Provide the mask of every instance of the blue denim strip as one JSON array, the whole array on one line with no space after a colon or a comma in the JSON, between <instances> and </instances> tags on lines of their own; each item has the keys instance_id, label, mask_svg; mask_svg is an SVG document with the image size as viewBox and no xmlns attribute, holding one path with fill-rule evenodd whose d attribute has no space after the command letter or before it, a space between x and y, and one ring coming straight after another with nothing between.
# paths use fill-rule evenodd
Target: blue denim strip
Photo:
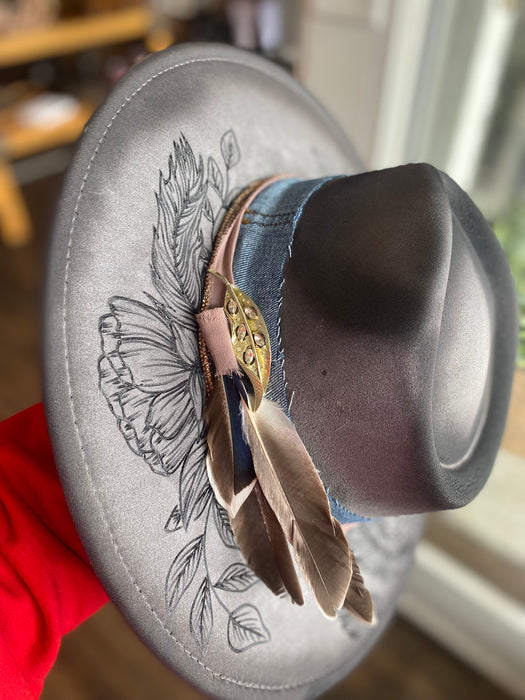
<instances>
[{"instance_id":1,"label":"blue denim strip","mask_svg":"<svg viewBox=\"0 0 525 700\"><path fill-rule=\"evenodd\" d=\"M329 493L328 495L332 516L341 523L346 524L357 522L366 522L372 520L372 518L357 515L343 506L334 498Z\"/></svg>"},{"instance_id":2,"label":"blue denim strip","mask_svg":"<svg viewBox=\"0 0 525 700\"><path fill-rule=\"evenodd\" d=\"M287 394L283 353L280 341L280 313L284 266L292 251L292 244L297 224L310 197L332 177L313 180L284 179L271 184L258 195L245 214L240 230L233 263L233 273L235 282L259 307L267 325L270 338L272 358L269 383L265 396L280 405L283 411L290 417L290 408ZM352 513L329 496L332 513L340 522L346 523L363 521L368 519Z\"/></svg>"}]
</instances>

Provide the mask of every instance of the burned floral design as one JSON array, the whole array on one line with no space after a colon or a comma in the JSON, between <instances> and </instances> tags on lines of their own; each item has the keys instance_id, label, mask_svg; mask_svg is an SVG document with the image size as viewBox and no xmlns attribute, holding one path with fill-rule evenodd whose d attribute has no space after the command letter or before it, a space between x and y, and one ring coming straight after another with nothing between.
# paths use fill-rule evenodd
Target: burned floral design
<instances>
[{"instance_id":1,"label":"burned floral design","mask_svg":"<svg viewBox=\"0 0 525 700\"><path fill-rule=\"evenodd\" d=\"M230 130L223 135L220 144L222 165L210 155L205 165L202 156L196 157L188 141L181 134L168 161L167 177L160 173L156 197L158 217L153 232L151 255L151 280L157 296L145 292L142 301L114 295L108 302L109 311L100 317L101 355L99 359L99 386L129 448L157 474L178 481L178 501L167 516L164 532L169 534L192 527L191 537L173 560L165 579L166 611L171 615L185 596L194 595L187 624L201 657L206 655L212 636L217 605L227 616L227 635L230 648L236 654L271 639L257 607L244 602L232 609L225 603L224 594L242 593L259 581L239 555L227 515L215 500L206 473L207 446L203 418L205 391L198 346L198 328L194 315L200 310L203 285L216 231L224 213L234 196L230 181L231 170L239 163L241 156L235 133ZM226 549L235 550L235 558L215 581L210 574L207 556L207 543L213 528Z\"/></svg>"}]
</instances>

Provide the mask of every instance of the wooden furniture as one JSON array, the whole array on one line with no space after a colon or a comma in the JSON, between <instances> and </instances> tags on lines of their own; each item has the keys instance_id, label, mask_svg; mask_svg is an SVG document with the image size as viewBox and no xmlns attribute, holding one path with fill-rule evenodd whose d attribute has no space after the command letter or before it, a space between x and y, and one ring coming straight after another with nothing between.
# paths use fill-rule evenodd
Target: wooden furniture
<instances>
[{"instance_id":1,"label":"wooden furniture","mask_svg":"<svg viewBox=\"0 0 525 700\"><path fill-rule=\"evenodd\" d=\"M0 131L3 156L10 161L22 158L76 141L93 112L93 106L85 101L79 104L78 110L66 121L49 125L29 126L14 124Z\"/></svg>"},{"instance_id":2,"label":"wooden furniture","mask_svg":"<svg viewBox=\"0 0 525 700\"><path fill-rule=\"evenodd\" d=\"M153 19L152 11L146 6L139 6L95 15L63 20L49 26L13 34L2 38L0 45L0 68L8 67L82 51L94 48L130 41L144 37L152 25Z\"/></svg>"},{"instance_id":3,"label":"wooden furniture","mask_svg":"<svg viewBox=\"0 0 525 700\"><path fill-rule=\"evenodd\" d=\"M2 37L0 44L0 69L33 62L148 37L154 26L154 14L146 4L133 7L65 20L61 20L50 26L25 31ZM24 126L13 122L0 129L0 234L5 244L13 246L22 245L28 241L32 233L31 221L21 194L11 165L13 161L76 141L95 108L87 103L81 103L78 110L66 121L58 125Z\"/></svg>"}]
</instances>

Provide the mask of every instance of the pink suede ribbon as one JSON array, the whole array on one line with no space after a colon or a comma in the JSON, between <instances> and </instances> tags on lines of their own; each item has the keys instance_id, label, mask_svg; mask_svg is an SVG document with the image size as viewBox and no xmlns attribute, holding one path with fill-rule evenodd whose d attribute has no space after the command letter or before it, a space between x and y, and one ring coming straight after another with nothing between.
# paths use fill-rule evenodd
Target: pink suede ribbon
<instances>
[{"instance_id":1,"label":"pink suede ribbon","mask_svg":"<svg viewBox=\"0 0 525 700\"><path fill-rule=\"evenodd\" d=\"M224 298L226 289L224 283L219 279L212 276L210 280L209 295L209 308L196 315L197 320L204 340L214 363L216 375L229 375L240 372L238 362L233 351L229 326L223 307ZM263 182L250 194L239 213L229 228L223 233L222 238L216 252L213 268L234 284L232 268L235 249L241 225L246 211L261 191L273 183L288 176L280 175L269 178Z\"/></svg>"}]
</instances>

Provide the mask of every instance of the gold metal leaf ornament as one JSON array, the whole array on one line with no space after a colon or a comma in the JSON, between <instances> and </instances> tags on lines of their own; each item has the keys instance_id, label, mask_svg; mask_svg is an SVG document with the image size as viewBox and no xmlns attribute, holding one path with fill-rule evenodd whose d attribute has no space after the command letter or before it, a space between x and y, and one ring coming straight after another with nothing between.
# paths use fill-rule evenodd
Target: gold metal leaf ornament
<instances>
[{"instance_id":1,"label":"gold metal leaf ornament","mask_svg":"<svg viewBox=\"0 0 525 700\"><path fill-rule=\"evenodd\" d=\"M230 283L223 275L214 270L210 269L210 273L222 281L226 288L224 303L224 311L229 323L233 350L236 358L253 387L254 395L250 405L251 410L256 411L260 405L269 380L271 357L270 345L268 331L262 315L257 306L251 298L235 285Z\"/></svg>"}]
</instances>

